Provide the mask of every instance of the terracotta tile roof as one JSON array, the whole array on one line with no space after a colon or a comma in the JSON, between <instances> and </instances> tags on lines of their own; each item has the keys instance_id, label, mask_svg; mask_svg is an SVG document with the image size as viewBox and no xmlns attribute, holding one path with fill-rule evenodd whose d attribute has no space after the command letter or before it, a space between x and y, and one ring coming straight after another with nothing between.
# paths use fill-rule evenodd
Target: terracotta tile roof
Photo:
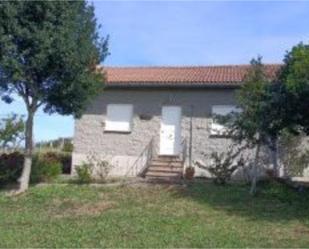
<instances>
[{"instance_id":1,"label":"terracotta tile roof","mask_svg":"<svg viewBox=\"0 0 309 249\"><path fill-rule=\"evenodd\" d=\"M186 87L201 86L240 86L245 75L250 66L248 65L228 65L226 66L199 66L177 67L104 67L104 70L107 74L107 86L112 87L128 87L132 86L139 87L137 86L143 87L152 86L156 87L169 86L182 86ZM274 77L280 66L279 64L269 64L265 66L267 74L271 77Z\"/></svg>"}]
</instances>

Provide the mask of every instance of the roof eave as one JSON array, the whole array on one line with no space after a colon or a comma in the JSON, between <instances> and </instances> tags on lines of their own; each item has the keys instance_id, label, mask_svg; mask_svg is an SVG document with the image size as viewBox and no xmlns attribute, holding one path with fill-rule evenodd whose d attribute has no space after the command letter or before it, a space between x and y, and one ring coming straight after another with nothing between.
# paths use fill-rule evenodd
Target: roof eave
<instances>
[{"instance_id":1,"label":"roof eave","mask_svg":"<svg viewBox=\"0 0 309 249\"><path fill-rule=\"evenodd\" d=\"M109 89L148 89L162 89L171 88L178 89L176 88L195 89L197 88L200 89L202 88L207 89L219 88L224 89L235 89L239 88L243 84L240 82L220 83L214 82L213 83L209 82L205 83L201 82L193 83L187 84L189 83L161 83L163 84L144 82L118 82L116 83L107 83L106 82L105 87Z\"/></svg>"}]
</instances>

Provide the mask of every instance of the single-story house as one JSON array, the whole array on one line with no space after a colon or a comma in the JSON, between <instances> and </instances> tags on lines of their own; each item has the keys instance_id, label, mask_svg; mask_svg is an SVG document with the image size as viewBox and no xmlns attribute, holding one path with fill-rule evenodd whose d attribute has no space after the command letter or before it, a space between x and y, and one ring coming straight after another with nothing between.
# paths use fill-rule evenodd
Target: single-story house
<instances>
[{"instance_id":1,"label":"single-story house","mask_svg":"<svg viewBox=\"0 0 309 249\"><path fill-rule=\"evenodd\" d=\"M178 67L107 67L103 69L106 73L107 81L104 92L94 100L81 119L77 119L75 123L73 162L73 173L76 166L87 160L88 156L93 153L105 160L110 161L113 166L110 175L119 176L176 177L182 174L184 166L192 165L199 160L205 161L205 154L209 154L214 151L224 152L232 140L224 135L224 127L213 120L213 114L227 114L236 108L235 92L241 85L249 65L228 65L226 66L200 66ZM265 66L267 73L271 77L275 75L280 65L271 64ZM196 167L196 176L210 176L206 171Z\"/></svg>"}]
</instances>

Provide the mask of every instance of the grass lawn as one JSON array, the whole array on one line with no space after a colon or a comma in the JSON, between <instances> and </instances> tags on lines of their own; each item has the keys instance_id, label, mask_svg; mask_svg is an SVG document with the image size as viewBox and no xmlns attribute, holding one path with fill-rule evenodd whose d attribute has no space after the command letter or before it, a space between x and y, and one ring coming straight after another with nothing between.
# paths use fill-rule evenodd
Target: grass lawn
<instances>
[{"instance_id":1,"label":"grass lawn","mask_svg":"<svg viewBox=\"0 0 309 249\"><path fill-rule=\"evenodd\" d=\"M186 187L175 187L154 185L150 186L112 187L94 187L73 185L69 186L57 186L33 187L24 195L12 198L0 193L0 247L153 247L309 247L309 193L305 192L300 194L279 185L269 184L262 184L258 197L252 198L248 193L248 186L241 185L219 186L208 183L196 183Z\"/></svg>"}]
</instances>

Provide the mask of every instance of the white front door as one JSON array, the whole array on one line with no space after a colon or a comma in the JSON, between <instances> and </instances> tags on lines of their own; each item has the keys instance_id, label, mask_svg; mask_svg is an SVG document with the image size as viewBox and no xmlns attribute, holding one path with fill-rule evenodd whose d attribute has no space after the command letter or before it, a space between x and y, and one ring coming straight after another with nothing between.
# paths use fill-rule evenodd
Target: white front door
<instances>
[{"instance_id":1,"label":"white front door","mask_svg":"<svg viewBox=\"0 0 309 249\"><path fill-rule=\"evenodd\" d=\"M177 106L163 106L162 109L161 125L160 134L160 155L177 155L180 153L181 133L181 107Z\"/></svg>"}]
</instances>

